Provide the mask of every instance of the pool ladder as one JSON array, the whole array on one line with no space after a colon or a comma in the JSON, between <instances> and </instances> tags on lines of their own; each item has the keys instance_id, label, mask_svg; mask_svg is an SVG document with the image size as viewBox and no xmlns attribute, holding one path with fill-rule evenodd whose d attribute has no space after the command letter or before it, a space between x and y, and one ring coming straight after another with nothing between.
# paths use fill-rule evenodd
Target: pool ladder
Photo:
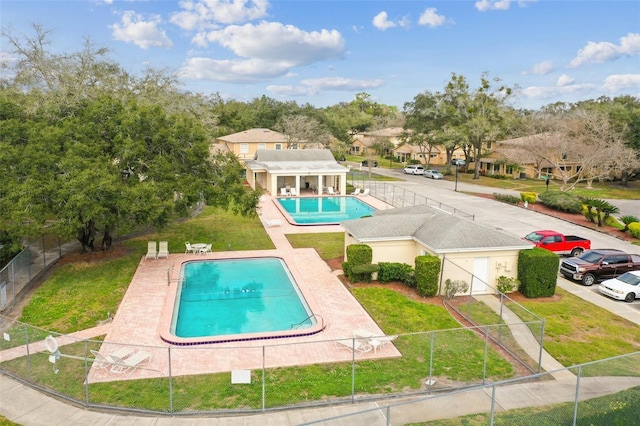
<instances>
[{"instance_id":1,"label":"pool ladder","mask_svg":"<svg viewBox=\"0 0 640 426\"><path fill-rule=\"evenodd\" d=\"M291 329L297 329L302 326L302 324L314 317L318 318L320 319L321 327L322 331L325 327L324 320L322 316L318 314L312 314L300 322L295 324L291 324Z\"/></svg>"},{"instance_id":2,"label":"pool ladder","mask_svg":"<svg viewBox=\"0 0 640 426\"><path fill-rule=\"evenodd\" d=\"M186 277L179 271L176 271L172 265L167 271L167 282L168 286L170 285L172 281L178 281L178 282L182 281L186 281ZM174 273L175 274L179 275L178 276L177 278L173 278Z\"/></svg>"}]
</instances>

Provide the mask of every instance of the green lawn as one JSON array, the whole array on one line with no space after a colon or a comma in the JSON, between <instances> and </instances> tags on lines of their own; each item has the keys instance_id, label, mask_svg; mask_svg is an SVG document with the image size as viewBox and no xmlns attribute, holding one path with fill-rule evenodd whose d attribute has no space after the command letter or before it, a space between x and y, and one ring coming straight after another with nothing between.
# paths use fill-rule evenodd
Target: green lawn
<instances>
[{"instance_id":1,"label":"green lawn","mask_svg":"<svg viewBox=\"0 0 640 426\"><path fill-rule=\"evenodd\" d=\"M212 242L215 250L273 249L272 244L258 218L240 218L219 209L208 208L197 217L171 226L161 232L120 243L128 250L121 257L106 261L90 261L92 257L56 268L48 279L35 292L19 320L61 333L68 333L96 325L106 318L107 312L114 313L149 240L169 240L171 251L182 251L185 241ZM484 341L465 329L444 333L436 330L458 328L458 324L444 308L415 301L389 289L371 286L353 289L353 294L387 334L400 334L424 331L428 333L402 335L394 343L403 356L399 358L357 362L355 391L360 394L395 392L420 387L429 374L460 382L477 382L483 375ZM526 302L527 308L547 319L545 348L566 366L635 351L640 337L638 328L570 294L560 292L562 300L552 303ZM268 405L272 406L327 398L348 397L351 392L351 363L335 363L307 366L269 369L265 378L269 392ZM251 407L260 408L262 374L254 371L253 385L238 390L229 386L229 373L175 378L173 385L175 410ZM92 401L162 410L167 408L167 378L94 384L89 387ZM84 362L65 359L60 364L60 375L53 376L45 354L37 354L29 365L24 358L3 363L4 367L23 374L34 374L42 383L79 398L84 399ZM315 247L324 259L333 259L343 254L343 233L289 235L293 247ZM513 368L494 351L489 349L486 378L497 380L514 376ZM67 353L82 355L89 349L80 344L65 346ZM8 343L14 346L21 343L19 338ZM431 352L434 356L433 365L428 361ZM91 342L97 348L100 342Z\"/></svg>"}]
</instances>

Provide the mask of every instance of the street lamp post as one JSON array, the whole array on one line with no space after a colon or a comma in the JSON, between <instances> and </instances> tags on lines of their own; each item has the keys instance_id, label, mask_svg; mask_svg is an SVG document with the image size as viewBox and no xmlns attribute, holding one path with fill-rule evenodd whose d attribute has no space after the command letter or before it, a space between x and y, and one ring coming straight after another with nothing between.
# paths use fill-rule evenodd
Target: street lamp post
<instances>
[{"instance_id":1,"label":"street lamp post","mask_svg":"<svg viewBox=\"0 0 640 426\"><path fill-rule=\"evenodd\" d=\"M457 163L456 164L455 182L455 192L457 192L458 182L458 171L459 167Z\"/></svg>"}]
</instances>

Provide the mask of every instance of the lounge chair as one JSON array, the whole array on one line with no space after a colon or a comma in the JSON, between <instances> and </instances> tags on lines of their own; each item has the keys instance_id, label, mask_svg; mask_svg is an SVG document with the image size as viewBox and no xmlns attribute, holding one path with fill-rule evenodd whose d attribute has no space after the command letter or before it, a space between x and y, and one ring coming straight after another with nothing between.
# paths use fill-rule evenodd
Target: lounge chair
<instances>
[{"instance_id":1,"label":"lounge chair","mask_svg":"<svg viewBox=\"0 0 640 426\"><path fill-rule=\"evenodd\" d=\"M156 258L164 257L168 259L169 256L168 243L167 241L160 241L159 244L159 248L157 253Z\"/></svg>"},{"instance_id":2,"label":"lounge chair","mask_svg":"<svg viewBox=\"0 0 640 426\"><path fill-rule=\"evenodd\" d=\"M361 189L359 188L355 188L354 192L351 193L351 195L359 195L361 191Z\"/></svg>"},{"instance_id":3,"label":"lounge chair","mask_svg":"<svg viewBox=\"0 0 640 426\"><path fill-rule=\"evenodd\" d=\"M129 376L138 368L145 366L150 362L151 354L145 351L139 351L126 358L120 358L111 354L110 356L114 362L111 368L111 372L121 374L125 374Z\"/></svg>"},{"instance_id":4,"label":"lounge chair","mask_svg":"<svg viewBox=\"0 0 640 426\"><path fill-rule=\"evenodd\" d=\"M333 189L333 187L327 187L327 193L330 195L335 195L335 193Z\"/></svg>"},{"instance_id":5,"label":"lounge chair","mask_svg":"<svg viewBox=\"0 0 640 426\"><path fill-rule=\"evenodd\" d=\"M370 189L369 188L365 188L361 194L359 195L364 196L368 196L370 191Z\"/></svg>"},{"instance_id":6,"label":"lounge chair","mask_svg":"<svg viewBox=\"0 0 640 426\"><path fill-rule=\"evenodd\" d=\"M186 242L185 245L186 247L185 254L188 253L196 253L196 249L191 246L190 242Z\"/></svg>"},{"instance_id":7,"label":"lounge chair","mask_svg":"<svg viewBox=\"0 0 640 426\"><path fill-rule=\"evenodd\" d=\"M297 196L297 192L295 188L291 188L290 191L290 195L293 196Z\"/></svg>"},{"instance_id":8,"label":"lounge chair","mask_svg":"<svg viewBox=\"0 0 640 426\"><path fill-rule=\"evenodd\" d=\"M370 347L374 349L374 354L379 349L389 344L399 336L395 335L388 335L379 334L366 330L358 329L353 332L354 337L358 340L364 339Z\"/></svg>"},{"instance_id":9,"label":"lounge chair","mask_svg":"<svg viewBox=\"0 0 640 426\"><path fill-rule=\"evenodd\" d=\"M270 220L265 220L265 227L283 226L283 221L279 219L274 219Z\"/></svg>"},{"instance_id":10,"label":"lounge chair","mask_svg":"<svg viewBox=\"0 0 640 426\"><path fill-rule=\"evenodd\" d=\"M199 252L201 254L211 253L212 249L212 244L206 244L204 248L200 249Z\"/></svg>"},{"instance_id":11,"label":"lounge chair","mask_svg":"<svg viewBox=\"0 0 640 426\"><path fill-rule=\"evenodd\" d=\"M367 342L360 339L343 339L334 341L336 346L342 348L347 348L351 350L354 354L358 355L371 351L371 346Z\"/></svg>"},{"instance_id":12,"label":"lounge chair","mask_svg":"<svg viewBox=\"0 0 640 426\"><path fill-rule=\"evenodd\" d=\"M288 196L287 188L285 187L284 187L280 188L281 197L282 196Z\"/></svg>"},{"instance_id":13,"label":"lounge chair","mask_svg":"<svg viewBox=\"0 0 640 426\"><path fill-rule=\"evenodd\" d=\"M145 260L150 258L157 259L157 255L158 253L157 248L157 244L155 241L151 241L149 242L148 243L148 248L147 253L145 257Z\"/></svg>"},{"instance_id":14,"label":"lounge chair","mask_svg":"<svg viewBox=\"0 0 640 426\"><path fill-rule=\"evenodd\" d=\"M104 355L99 352L94 350L90 350L94 357L94 361L93 365L100 369L106 369L113 366L115 362L112 356L114 356L120 359L124 359L129 356L133 353L132 349L127 347L123 347L110 354Z\"/></svg>"}]
</instances>

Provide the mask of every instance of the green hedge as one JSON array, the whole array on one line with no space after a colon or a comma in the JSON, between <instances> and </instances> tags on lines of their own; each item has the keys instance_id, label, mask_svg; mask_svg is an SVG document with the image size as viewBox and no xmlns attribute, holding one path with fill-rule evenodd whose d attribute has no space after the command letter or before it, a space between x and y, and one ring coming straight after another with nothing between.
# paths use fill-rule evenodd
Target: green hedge
<instances>
[{"instance_id":1,"label":"green hedge","mask_svg":"<svg viewBox=\"0 0 640 426\"><path fill-rule=\"evenodd\" d=\"M518 280L520 281L519 290L527 298L549 297L554 295L558 277L559 261L559 256L552 252L541 248L534 248L520 251L518 262Z\"/></svg>"},{"instance_id":2,"label":"green hedge","mask_svg":"<svg viewBox=\"0 0 640 426\"><path fill-rule=\"evenodd\" d=\"M342 265L345 276L352 282L370 282L372 273L370 272L354 272L354 268L361 265L370 265L372 261L372 251L371 247L365 244L350 244L346 250L347 260Z\"/></svg>"},{"instance_id":3,"label":"green hedge","mask_svg":"<svg viewBox=\"0 0 640 426\"><path fill-rule=\"evenodd\" d=\"M438 283L441 267L441 261L439 257L435 256L423 255L425 256L419 256L415 258L415 274L417 290L421 296L426 297L436 296L438 293Z\"/></svg>"},{"instance_id":4,"label":"green hedge","mask_svg":"<svg viewBox=\"0 0 640 426\"><path fill-rule=\"evenodd\" d=\"M538 194L538 198L547 206L554 209L570 213L581 213L583 208L583 203L578 197L561 191L549 191Z\"/></svg>"}]
</instances>

